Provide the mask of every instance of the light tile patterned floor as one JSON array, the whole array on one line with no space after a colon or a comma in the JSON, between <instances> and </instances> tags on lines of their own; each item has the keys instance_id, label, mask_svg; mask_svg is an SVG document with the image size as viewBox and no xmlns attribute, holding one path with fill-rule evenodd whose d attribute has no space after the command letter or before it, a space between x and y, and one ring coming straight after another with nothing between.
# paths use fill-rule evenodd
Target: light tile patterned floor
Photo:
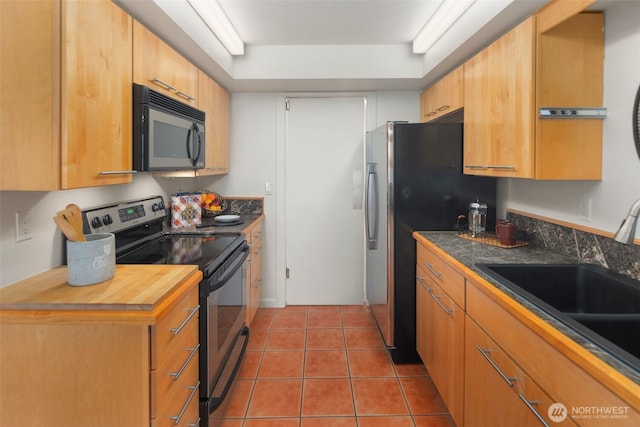
<instances>
[{"instance_id":1,"label":"light tile patterned floor","mask_svg":"<svg viewBox=\"0 0 640 427\"><path fill-rule=\"evenodd\" d=\"M455 426L423 365L393 365L369 311L363 306L290 306L283 309L259 309L251 328L247 353L236 379L224 403L216 412L216 427L454 427Z\"/></svg>"}]
</instances>

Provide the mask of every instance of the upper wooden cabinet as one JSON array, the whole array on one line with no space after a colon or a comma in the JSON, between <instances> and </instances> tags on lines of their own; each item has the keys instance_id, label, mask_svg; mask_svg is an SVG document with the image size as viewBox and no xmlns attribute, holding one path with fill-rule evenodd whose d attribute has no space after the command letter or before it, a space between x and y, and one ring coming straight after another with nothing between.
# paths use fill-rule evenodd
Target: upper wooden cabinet
<instances>
[{"instance_id":1,"label":"upper wooden cabinet","mask_svg":"<svg viewBox=\"0 0 640 427\"><path fill-rule=\"evenodd\" d=\"M224 174L229 173L229 149L230 127L230 96L228 92L213 80L201 71L199 71L198 83L198 92L199 108L206 113L206 120L205 124L206 132L205 139L206 143L205 154L205 168L197 171L198 176Z\"/></svg>"},{"instance_id":2,"label":"upper wooden cabinet","mask_svg":"<svg viewBox=\"0 0 640 427\"><path fill-rule=\"evenodd\" d=\"M547 180L592 180L601 178L602 148L602 119L539 118L539 108L602 107L603 79L603 17L601 13L583 13L571 17L542 33L537 30L537 16L532 16L465 63L464 76L465 139L464 150L464 170L466 174L528 178Z\"/></svg>"},{"instance_id":3,"label":"upper wooden cabinet","mask_svg":"<svg viewBox=\"0 0 640 427\"><path fill-rule=\"evenodd\" d=\"M421 122L428 122L442 117L453 112L463 108L464 96L463 98L464 88L464 75L463 66L460 66L421 93Z\"/></svg>"},{"instance_id":4,"label":"upper wooden cabinet","mask_svg":"<svg viewBox=\"0 0 640 427\"><path fill-rule=\"evenodd\" d=\"M137 21L133 23L133 79L135 83L148 86L152 89L192 106L198 107L198 68L186 59Z\"/></svg>"},{"instance_id":5,"label":"upper wooden cabinet","mask_svg":"<svg viewBox=\"0 0 640 427\"><path fill-rule=\"evenodd\" d=\"M0 2L1 76L0 108L2 112L0 151L0 190L46 191L131 182L131 145L132 19L110 0L86 1L52 1Z\"/></svg>"}]
</instances>

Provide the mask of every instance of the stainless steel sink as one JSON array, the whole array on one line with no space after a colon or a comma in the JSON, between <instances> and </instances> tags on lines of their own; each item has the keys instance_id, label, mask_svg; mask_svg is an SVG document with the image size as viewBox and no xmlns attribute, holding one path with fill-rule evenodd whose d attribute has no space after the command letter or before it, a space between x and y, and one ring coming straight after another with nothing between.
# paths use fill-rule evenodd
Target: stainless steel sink
<instances>
[{"instance_id":1,"label":"stainless steel sink","mask_svg":"<svg viewBox=\"0 0 640 427\"><path fill-rule=\"evenodd\" d=\"M476 266L493 278L557 319L585 336L640 372L640 282L595 265L582 264L479 264Z\"/></svg>"}]
</instances>

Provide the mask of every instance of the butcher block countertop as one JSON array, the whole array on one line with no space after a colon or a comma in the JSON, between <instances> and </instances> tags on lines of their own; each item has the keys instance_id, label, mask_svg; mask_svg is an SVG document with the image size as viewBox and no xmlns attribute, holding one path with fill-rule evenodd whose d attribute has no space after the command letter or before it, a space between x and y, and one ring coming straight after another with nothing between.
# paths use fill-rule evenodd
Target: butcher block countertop
<instances>
[{"instance_id":1,"label":"butcher block countertop","mask_svg":"<svg viewBox=\"0 0 640 427\"><path fill-rule=\"evenodd\" d=\"M153 324L173 302L179 298L196 283L201 280L202 274L196 265L116 265L115 275L112 279L98 284L86 286L72 286L67 283L67 266L61 266L0 289L0 322L25 322L42 320L44 316L55 322L84 321Z\"/></svg>"}]
</instances>

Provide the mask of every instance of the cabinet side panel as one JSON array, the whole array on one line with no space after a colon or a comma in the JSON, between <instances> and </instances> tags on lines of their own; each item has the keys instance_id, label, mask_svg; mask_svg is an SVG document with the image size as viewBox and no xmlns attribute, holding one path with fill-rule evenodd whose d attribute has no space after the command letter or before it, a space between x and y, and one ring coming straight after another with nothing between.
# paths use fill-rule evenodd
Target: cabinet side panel
<instances>
[{"instance_id":1,"label":"cabinet side panel","mask_svg":"<svg viewBox=\"0 0 640 427\"><path fill-rule=\"evenodd\" d=\"M0 425L17 426L137 427L149 424L149 389L150 385L149 362L149 337L148 328L144 326L114 325L69 325L1 324L0 330Z\"/></svg>"}]
</instances>

